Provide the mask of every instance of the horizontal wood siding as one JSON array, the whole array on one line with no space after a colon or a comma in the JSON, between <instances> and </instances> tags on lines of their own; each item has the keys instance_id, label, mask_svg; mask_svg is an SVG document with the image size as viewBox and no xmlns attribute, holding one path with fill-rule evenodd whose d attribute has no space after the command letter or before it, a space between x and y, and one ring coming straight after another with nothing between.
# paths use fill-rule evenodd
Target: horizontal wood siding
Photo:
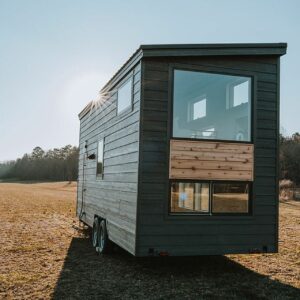
<instances>
[{"instance_id":1,"label":"horizontal wood siding","mask_svg":"<svg viewBox=\"0 0 300 300\"><path fill-rule=\"evenodd\" d=\"M277 155L278 117L277 95L278 91L278 67L277 56L228 56L226 57L186 57L142 58L142 100L141 159L140 165L138 218L137 255L148 255L149 248L159 251L167 251L172 255L222 254L229 253L246 253L254 248L262 250L265 245L269 251L277 251L277 210L278 196L276 187L277 183ZM170 71L172 66L180 66L184 68L195 68L199 70L218 72L228 74L254 76L254 109L254 174L251 216L168 216L169 182L170 125L169 120L170 94L171 90ZM191 168L190 155L185 153L184 159L185 167ZM206 163L207 168L214 167L214 162L207 158ZM239 154L242 161L247 157L251 160L252 154ZM177 149L173 156L181 155L183 151ZM173 166L178 167L182 162L176 161ZM235 161L230 165L235 168ZM210 158L210 153L205 156ZM228 167L224 163L223 168Z\"/></svg>"},{"instance_id":2,"label":"horizontal wood siding","mask_svg":"<svg viewBox=\"0 0 300 300\"><path fill-rule=\"evenodd\" d=\"M80 122L80 149L77 210L78 216L83 210L85 213L82 218L88 225L92 226L94 216L97 215L107 219L109 235L110 239L131 253L135 254L137 191L138 171L139 149L139 135L141 67L139 62L132 71L114 87L114 91L102 109L95 109L83 116ZM117 97L116 89L133 73L133 106L132 111L123 114L117 115L116 105ZM85 159L85 150L84 146L86 140L88 145L87 152L89 154L93 153L97 154L98 141L104 138L104 174L102 179L96 177L96 170L97 160L89 160Z\"/></svg>"},{"instance_id":3,"label":"horizontal wood siding","mask_svg":"<svg viewBox=\"0 0 300 300\"><path fill-rule=\"evenodd\" d=\"M199 141L179 140L170 140L170 147L169 179L182 179L205 180L209 179L216 180L229 180L238 181L242 180L251 181L253 180L253 145L251 144Z\"/></svg>"}]
</instances>

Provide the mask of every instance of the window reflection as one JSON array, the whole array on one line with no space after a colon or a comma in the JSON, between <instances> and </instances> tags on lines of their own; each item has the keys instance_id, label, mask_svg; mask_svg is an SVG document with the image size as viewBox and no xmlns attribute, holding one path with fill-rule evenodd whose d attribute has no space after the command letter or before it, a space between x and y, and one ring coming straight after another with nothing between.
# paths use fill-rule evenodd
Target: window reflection
<instances>
[{"instance_id":1,"label":"window reflection","mask_svg":"<svg viewBox=\"0 0 300 300\"><path fill-rule=\"evenodd\" d=\"M170 209L171 213L208 213L213 215L216 214L238 214L242 213L246 214L249 213L249 190L250 184L247 182L219 182L215 181L201 182L181 182L173 181L171 184L171 205Z\"/></svg>"},{"instance_id":2,"label":"window reflection","mask_svg":"<svg viewBox=\"0 0 300 300\"><path fill-rule=\"evenodd\" d=\"M249 189L249 183L214 183L213 186L212 209L212 213L248 213Z\"/></svg>"},{"instance_id":3,"label":"window reflection","mask_svg":"<svg viewBox=\"0 0 300 300\"><path fill-rule=\"evenodd\" d=\"M209 211L209 183L192 183L176 182L172 182L171 199L171 212L182 212L189 213L196 212L200 213Z\"/></svg>"},{"instance_id":4,"label":"window reflection","mask_svg":"<svg viewBox=\"0 0 300 300\"><path fill-rule=\"evenodd\" d=\"M130 78L123 86L118 89L117 108L117 114L119 114L126 110L130 108L132 100L132 79Z\"/></svg>"},{"instance_id":5,"label":"window reflection","mask_svg":"<svg viewBox=\"0 0 300 300\"><path fill-rule=\"evenodd\" d=\"M194 71L174 70L174 77L173 117L173 137L203 139L250 141L251 139L250 123L251 119L251 78L247 77L233 76Z\"/></svg>"}]
</instances>

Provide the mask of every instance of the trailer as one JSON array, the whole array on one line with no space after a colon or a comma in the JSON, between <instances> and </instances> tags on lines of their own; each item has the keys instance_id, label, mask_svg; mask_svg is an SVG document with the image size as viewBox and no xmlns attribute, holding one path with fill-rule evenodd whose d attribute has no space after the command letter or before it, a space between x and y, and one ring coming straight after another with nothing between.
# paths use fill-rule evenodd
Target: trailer
<instances>
[{"instance_id":1,"label":"trailer","mask_svg":"<svg viewBox=\"0 0 300 300\"><path fill-rule=\"evenodd\" d=\"M98 106L91 102L79 113L80 125L80 152L77 203L77 215L82 222L93 228L92 241L95 248L101 253L109 252L112 242L138 257L163 255L178 256L203 255L215 255L264 252L273 253L278 251L278 229L279 113L280 57L286 53L287 43L257 44L203 44L141 45L103 88Z\"/></svg>"}]
</instances>

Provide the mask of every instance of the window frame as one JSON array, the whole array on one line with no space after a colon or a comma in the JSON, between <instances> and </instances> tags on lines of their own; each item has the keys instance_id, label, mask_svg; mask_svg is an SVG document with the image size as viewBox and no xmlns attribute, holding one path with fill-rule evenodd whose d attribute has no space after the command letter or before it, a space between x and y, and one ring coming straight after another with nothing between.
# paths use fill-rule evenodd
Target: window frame
<instances>
[{"instance_id":1,"label":"window frame","mask_svg":"<svg viewBox=\"0 0 300 300\"><path fill-rule=\"evenodd\" d=\"M124 80L118 87L116 93L117 96L116 101L116 116L122 116L132 111L133 109L133 95L134 83L133 81L134 79L132 74ZM130 80L131 82L131 88L130 101L130 105L127 106L129 107L126 107L118 113L119 97L119 90L126 85Z\"/></svg>"},{"instance_id":2,"label":"window frame","mask_svg":"<svg viewBox=\"0 0 300 300\"><path fill-rule=\"evenodd\" d=\"M103 180L104 176L104 153L105 141L105 137L102 138L97 141L97 148L96 165L96 179ZM102 168L101 173L98 173L98 162L99 148L99 144L102 140L102 154L103 152L102 159Z\"/></svg>"},{"instance_id":3,"label":"window frame","mask_svg":"<svg viewBox=\"0 0 300 300\"><path fill-rule=\"evenodd\" d=\"M210 184L211 186L210 180L198 180L178 179L171 179L173 180L169 180L169 193L168 210L168 214L171 215L181 215L186 216L195 215L210 216L211 208L211 191ZM171 209L172 194L171 190L172 184L173 183L175 182L182 183L205 183L209 184L209 195L208 208L208 212L172 212Z\"/></svg>"},{"instance_id":4,"label":"window frame","mask_svg":"<svg viewBox=\"0 0 300 300\"><path fill-rule=\"evenodd\" d=\"M217 216L219 215L224 216L230 215L228 216L243 215L241 216L248 215L252 215L252 203L253 199L252 194L252 182L250 181L240 181L218 180L212 180L210 186L211 187L210 194L211 200L210 198L211 208L211 213L213 216ZM213 210L213 194L214 184L219 184L237 184L239 183L248 184L249 189L248 194L248 212L245 213L241 212L236 213L228 212L224 212L214 213Z\"/></svg>"},{"instance_id":5,"label":"window frame","mask_svg":"<svg viewBox=\"0 0 300 300\"><path fill-rule=\"evenodd\" d=\"M178 64L172 64L169 69L170 75L170 81L169 90L170 94L169 101L169 139L185 140L200 141L210 141L232 143L238 143L245 144L254 143L254 136L255 120L254 116L255 112L255 100L256 98L254 93L256 85L256 77L253 73L238 71L238 72L225 70L220 67L220 71L213 71L204 67L190 66ZM210 74L223 75L233 76L240 77L247 77L251 79L250 87L251 95L249 99L251 102L249 106L250 108L250 125L249 129L251 130L250 135L250 140L248 141L233 140L217 139L211 139L183 137L179 137L173 136L173 128L174 106L174 79L175 71L186 71L206 73ZM227 102L226 104L226 110L227 108Z\"/></svg>"},{"instance_id":6,"label":"window frame","mask_svg":"<svg viewBox=\"0 0 300 300\"><path fill-rule=\"evenodd\" d=\"M253 216L253 182L249 181L225 180L201 180L179 179L169 179L168 198L168 216L174 217L175 216L183 217L186 216L207 216L211 217L230 216ZM173 182L194 183L209 183L209 212L172 212L171 209L172 194L171 190L171 186ZM230 212L213 213L213 187L214 183L231 184L243 183L247 183L249 187L248 198L248 212L243 213L243 212L234 213Z\"/></svg>"}]
</instances>

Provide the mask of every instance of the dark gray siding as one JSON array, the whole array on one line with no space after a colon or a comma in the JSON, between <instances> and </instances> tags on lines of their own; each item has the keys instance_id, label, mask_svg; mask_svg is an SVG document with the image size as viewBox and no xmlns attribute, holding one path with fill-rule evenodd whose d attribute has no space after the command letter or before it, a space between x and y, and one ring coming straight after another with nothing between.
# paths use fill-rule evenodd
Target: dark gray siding
<instances>
[{"instance_id":1,"label":"dark gray siding","mask_svg":"<svg viewBox=\"0 0 300 300\"><path fill-rule=\"evenodd\" d=\"M225 57L188 57L142 58L142 110L141 117L142 123L141 134L138 220L137 255L147 255L150 247L157 251L167 251L172 255L217 254L234 253L245 253L252 249L263 250L263 246L267 247L269 252L277 251L278 227L277 155L278 129L278 74L279 68L276 56L229 56ZM253 192L252 199L253 211L251 216L168 216L168 206L169 188L168 184L169 130L168 112L170 97L170 67L174 65L181 66L194 66L204 71L211 71L241 75L254 75L254 136L255 158Z\"/></svg>"},{"instance_id":2,"label":"dark gray siding","mask_svg":"<svg viewBox=\"0 0 300 300\"><path fill-rule=\"evenodd\" d=\"M136 213L137 199L137 192L139 149L139 131L141 70L140 63L113 87L115 91L128 77L133 75L133 108L131 112L117 115L116 108L116 103L117 93L113 94L109 100L110 104L103 109L98 109L87 113L81 118L80 127L80 158L79 165L78 198L77 213L80 217L82 198L83 193L83 211L86 213L80 218L91 227L95 214L107 219L109 235L110 239L130 252L134 254L135 250ZM84 146L86 140L88 145L87 150L88 154L97 153L97 149L98 141L104 138L104 174L103 179L96 178L96 160L85 160L84 177L83 181L83 165L85 149ZM82 193L84 185L85 191Z\"/></svg>"}]
</instances>

